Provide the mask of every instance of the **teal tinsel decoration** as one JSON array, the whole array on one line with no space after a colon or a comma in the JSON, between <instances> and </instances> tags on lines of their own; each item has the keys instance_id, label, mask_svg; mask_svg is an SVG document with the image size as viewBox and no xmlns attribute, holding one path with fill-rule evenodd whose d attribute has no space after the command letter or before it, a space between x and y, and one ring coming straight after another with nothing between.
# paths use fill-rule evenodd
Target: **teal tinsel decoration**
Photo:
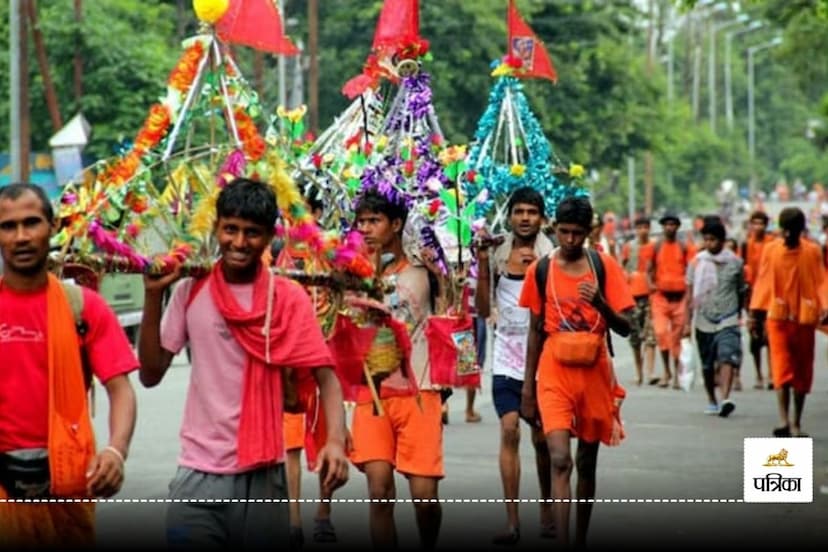
<instances>
[{"instance_id":1,"label":"teal tinsel decoration","mask_svg":"<svg viewBox=\"0 0 828 552\"><path fill-rule=\"evenodd\" d=\"M544 197L547 217L552 215L561 199L571 196L589 196L584 188L557 179L553 170L552 150L538 120L529 107L521 82L515 77L505 76L497 79L490 93L488 106L478 123L467 165L477 173L475 181L464 183L469 197L475 197L482 188L488 189L489 199L479 205L477 216L484 215L493 208L504 205L513 191L520 187L529 186L539 191ZM511 163L504 159L497 159L495 153L505 150L509 150L513 147L522 153L523 174L519 176L512 174ZM512 123L519 131L511 135L498 125L509 126L503 120L509 108L516 118ZM502 140L508 140L505 148ZM493 148L497 142L497 152Z\"/></svg>"}]
</instances>

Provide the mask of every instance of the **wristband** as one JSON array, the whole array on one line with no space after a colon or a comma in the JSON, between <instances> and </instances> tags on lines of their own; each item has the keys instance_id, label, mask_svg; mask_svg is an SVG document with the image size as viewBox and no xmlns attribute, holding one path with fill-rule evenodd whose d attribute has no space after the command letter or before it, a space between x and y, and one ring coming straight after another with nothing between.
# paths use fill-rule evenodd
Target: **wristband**
<instances>
[{"instance_id":1,"label":"wristband","mask_svg":"<svg viewBox=\"0 0 828 552\"><path fill-rule=\"evenodd\" d=\"M108 451L115 455L120 461L122 465L122 467L125 463L125 458L123 454L116 448L114 446L108 445L102 450L107 451Z\"/></svg>"}]
</instances>

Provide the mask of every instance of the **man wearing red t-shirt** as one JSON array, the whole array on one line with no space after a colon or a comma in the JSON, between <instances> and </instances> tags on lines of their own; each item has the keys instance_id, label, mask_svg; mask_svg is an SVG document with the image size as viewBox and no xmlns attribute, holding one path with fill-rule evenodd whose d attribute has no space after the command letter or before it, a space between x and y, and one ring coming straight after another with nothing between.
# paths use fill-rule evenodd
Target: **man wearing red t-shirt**
<instances>
[{"instance_id":1,"label":"man wearing red t-shirt","mask_svg":"<svg viewBox=\"0 0 828 552\"><path fill-rule=\"evenodd\" d=\"M61 282L46 270L50 237L55 227L53 209L42 189L30 184L14 184L0 189L0 252L5 266L0 285L0 357L3 361L3 377L0 381L0 498L87 498L112 496L122 487L125 461L135 423L136 401L127 374L139 365L115 316L98 294L83 288L82 337L78 335L71 303ZM91 546L94 542L94 504L77 502L30 504L0 503L0 542L35 547ZM85 378L86 366L102 383L110 400L110 434L107 446L97 449L89 415Z\"/></svg>"}]
</instances>

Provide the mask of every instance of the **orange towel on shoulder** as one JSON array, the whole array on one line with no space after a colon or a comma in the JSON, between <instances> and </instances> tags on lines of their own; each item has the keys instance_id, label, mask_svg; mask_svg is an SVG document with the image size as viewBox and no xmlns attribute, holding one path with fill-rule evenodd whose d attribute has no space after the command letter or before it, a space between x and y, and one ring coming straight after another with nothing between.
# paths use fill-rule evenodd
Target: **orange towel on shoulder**
<instances>
[{"instance_id":1,"label":"orange towel on shoulder","mask_svg":"<svg viewBox=\"0 0 828 552\"><path fill-rule=\"evenodd\" d=\"M74 316L61 284L56 277L49 275L47 291L47 345L48 349L49 419L48 444L52 497L88 497L86 471L95 454L94 435L88 409L78 341L74 328ZM7 546L46 547L91 546L94 542L94 504L76 503L21 504L0 502L0 548ZM7 497L0 487L0 500Z\"/></svg>"}]
</instances>

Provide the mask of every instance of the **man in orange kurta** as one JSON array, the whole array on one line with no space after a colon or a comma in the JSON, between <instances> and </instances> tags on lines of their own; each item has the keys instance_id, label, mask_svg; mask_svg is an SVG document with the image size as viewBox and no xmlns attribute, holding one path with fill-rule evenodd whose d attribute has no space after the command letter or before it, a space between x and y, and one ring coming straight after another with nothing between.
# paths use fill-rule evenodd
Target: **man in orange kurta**
<instances>
[{"instance_id":1,"label":"man in orange kurta","mask_svg":"<svg viewBox=\"0 0 828 552\"><path fill-rule=\"evenodd\" d=\"M779 415L782 424L773 431L774 436L806 436L800 425L806 396L812 388L816 328L828 315L828 305L821 251L818 245L801 238L806 222L804 213L796 208L786 208L779 215L781 238L765 246L750 303L751 317L749 322L752 330L761 312L766 314L772 381L777 393ZM794 415L791 421L789 413L791 391L794 399Z\"/></svg>"},{"instance_id":2,"label":"man in orange kurta","mask_svg":"<svg viewBox=\"0 0 828 552\"><path fill-rule=\"evenodd\" d=\"M748 300L759 270L764 246L773 241L774 237L766 231L769 221L768 215L761 211L754 211L749 218L750 232L747 240L741 245L740 254L745 265L745 280L748 286ZM755 389L764 389L764 383L762 371L762 350L767 344L767 339L765 327L765 321L760 311L758 311L760 317L756 319L754 327L750 333L750 349L756 371L756 378ZM768 376L769 386L773 387Z\"/></svg>"},{"instance_id":3,"label":"man in orange kurta","mask_svg":"<svg viewBox=\"0 0 828 552\"><path fill-rule=\"evenodd\" d=\"M598 253L604 274L603 286L584 245L591 223L593 209L586 198L567 198L559 203L556 214L556 236L560 245L544 260L535 261L528 269L521 293L519 305L530 309L530 323L527 344L525 377L521 395L521 416L532 421L539 415L552 462L553 498L559 501L554 506L558 542L565 548L569 546L570 477L575 466L578 475L577 498L585 501L577 507L575 547L584 547L591 513L590 499L595 497L597 457L600 442L611 445L620 443L619 399L625 393L617 383L605 338L610 329L625 337L630 333L629 317L635 304L622 269L614 259L605 253ZM549 262L545 281L538 285L536 274L540 262ZM573 467L570 437L578 437L578 447Z\"/></svg>"},{"instance_id":4,"label":"man in orange kurta","mask_svg":"<svg viewBox=\"0 0 828 552\"><path fill-rule=\"evenodd\" d=\"M621 256L621 262L628 277L628 282L635 301L635 306L632 317L632 330L629 341L633 349L636 372L636 383L641 386L645 370L649 383L658 383L659 378L654 377L655 349L656 344L651 315L650 299L652 284L649 278L648 270L655 253L655 243L650 237L650 219L645 216L636 219L634 223L636 238L623 245Z\"/></svg>"},{"instance_id":5,"label":"man in orange kurta","mask_svg":"<svg viewBox=\"0 0 828 552\"><path fill-rule=\"evenodd\" d=\"M685 323L688 304L686 294L687 290L686 277L688 266L696 254L696 248L690 243L679 242L677 232L681 221L675 214L665 214L659 221L663 229L663 236L656 244L652 262L650 266L650 279L654 284L654 291L651 296L651 307L653 327L658 347L661 353L664 369L664 375L659 385L667 388L672 380L673 388L679 389L678 379L681 339L683 334L689 335L690 329ZM671 356L674 369L671 373Z\"/></svg>"}]
</instances>

